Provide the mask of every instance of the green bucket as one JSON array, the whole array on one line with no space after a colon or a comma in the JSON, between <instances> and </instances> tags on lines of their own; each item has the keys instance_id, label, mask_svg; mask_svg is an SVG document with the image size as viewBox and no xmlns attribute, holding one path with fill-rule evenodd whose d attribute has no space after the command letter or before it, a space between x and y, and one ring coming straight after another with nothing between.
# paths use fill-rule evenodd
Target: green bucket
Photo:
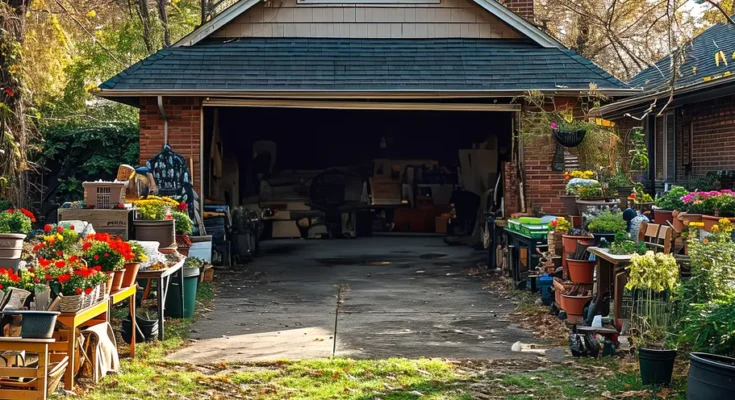
<instances>
[{"instance_id":1,"label":"green bucket","mask_svg":"<svg viewBox=\"0 0 735 400\"><path fill-rule=\"evenodd\" d=\"M197 288L200 272L199 268L187 268L183 270L184 272L184 301L182 306L181 301L181 290L179 280L175 279L171 280L166 299L165 316L173 318L193 318L195 309Z\"/></svg>"},{"instance_id":2,"label":"green bucket","mask_svg":"<svg viewBox=\"0 0 735 400\"><path fill-rule=\"evenodd\" d=\"M655 385L657 386L670 384L675 360L677 354L677 350L659 350L639 348L639 360L641 376L643 385Z\"/></svg>"}]
</instances>

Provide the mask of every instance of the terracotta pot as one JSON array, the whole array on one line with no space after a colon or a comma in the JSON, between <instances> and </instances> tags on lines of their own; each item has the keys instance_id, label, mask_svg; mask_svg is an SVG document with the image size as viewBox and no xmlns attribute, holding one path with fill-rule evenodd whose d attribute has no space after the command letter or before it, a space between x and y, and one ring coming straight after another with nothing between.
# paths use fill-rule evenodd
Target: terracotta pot
<instances>
[{"instance_id":1,"label":"terracotta pot","mask_svg":"<svg viewBox=\"0 0 735 400\"><path fill-rule=\"evenodd\" d=\"M683 216L687 213L679 211L676 210L672 212L672 214L673 219L672 224L676 232L682 232L682 231L685 226L683 223Z\"/></svg>"},{"instance_id":2,"label":"terracotta pot","mask_svg":"<svg viewBox=\"0 0 735 400\"><path fill-rule=\"evenodd\" d=\"M171 220L159 220L155 221L145 220L138 220L134 221L135 233L136 240L141 241L154 241L159 243L159 248L176 248L175 231L175 222L172 218Z\"/></svg>"},{"instance_id":3,"label":"terracotta pot","mask_svg":"<svg viewBox=\"0 0 735 400\"><path fill-rule=\"evenodd\" d=\"M126 288L130 287L136 284L137 275L141 265L140 263L129 263L125 264L124 273L122 280L121 287Z\"/></svg>"},{"instance_id":4,"label":"terracotta pot","mask_svg":"<svg viewBox=\"0 0 735 400\"><path fill-rule=\"evenodd\" d=\"M688 226L690 222L702 222L703 216L702 214L681 213L679 218L681 219L682 223L684 226Z\"/></svg>"},{"instance_id":5,"label":"terracotta pot","mask_svg":"<svg viewBox=\"0 0 735 400\"><path fill-rule=\"evenodd\" d=\"M564 290L564 285L560 282L558 278L554 278L553 282L555 297L555 301L557 308L562 309L564 309L563 304L563 299L562 294Z\"/></svg>"},{"instance_id":6,"label":"terracotta pot","mask_svg":"<svg viewBox=\"0 0 735 400\"><path fill-rule=\"evenodd\" d=\"M668 226L667 222L673 222L673 211L665 210L655 210L654 213L654 223L656 224Z\"/></svg>"},{"instance_id":7,"label":"terracotta pot","mask_svg":"<svg viewBox=\"0 0 735 400\"><path fill-rule=\"evenodd\" d=\"M0 235L0 258L7 259L18 259L22 256L23 242L27 236L23 234L8 233L4 233Z\"/></svg>"},{"instance_id":8,"label":"terracotta pot","mask_svg":"<svg viewBox=\"0 0 735 400\"><path fill-rule=\"evenodd\" d=\"M573 216L577 215L578 209L576 201L578 200L576 195L565 195L560 196L563 202L565 209L565 216Z\"/></svg>"},{"instance_id":9,"label":"terracotta pot","mask_svg":"<svg viewBox=\"0 0 735 400\"><path fill-rule=\"evenodd\" d=\"M103 272L107 277L108 279L105 285L107 287L105 287L107 295L110 295L112 291L114 278L114 272Z\"/></svg>"},{"instance_id":10,"label":"terracotta pot","mask_svg":"<svg viewBox=\"0 0 735 400\"><path fill-rule=\"evenodd\" d=\"M581 316L583 315L585 305L591 300L592 296L570 296L562 294L562 301L565 307L564 309L568 315Z\"/></svg>"},{"instance_id":11,"label":"terracotta pot","mask_svg":"<svg viewBox=\"0 0 735 400\"><path fill-rule=\"evenodd\" d=\"M596 261L584 260L579 260L567 259L567 262L569 270L570 280L576 283L587 283L585 284L593 283Z\"/></svg>"},{"instance_id":12,"label":"terracotta pot","mask_svg":"<svg viewBox=\"0 0 735 400\"><path fill-rule=\"evenodd\" d=\"M574 253L576 250L577 243L582 240L588 240L592 244L595 239L588 236L580 236L562 235L563 245L565 253Z\"/></svg>"},{"instance_id":13,"label":"terracotta pot","mask_svg":"<svg viewBox=\"0 0 735 400\"><path fill-rule=\"evenodd\" d=\"M113 293L118 291L121 289L123 278L125 274L125 270L124 268L122 269L114 272L114 276L112 286L112 291Z\"/></svg>"},{"instance_id":14,"label":"terracotta pot","mask_svg":"<svg viewBox=\"0 0 735 400\"><path fill-rule=\"evenodd\" d=\"M719 223L717 222L724 217L719 217L707 215L702 215L702 221L704 225L703 229L708 232L711 232L712 226L713 226ZM731 222L735 222L735 218L728 217L727 219Z\"/></svg>"}]
</instances>

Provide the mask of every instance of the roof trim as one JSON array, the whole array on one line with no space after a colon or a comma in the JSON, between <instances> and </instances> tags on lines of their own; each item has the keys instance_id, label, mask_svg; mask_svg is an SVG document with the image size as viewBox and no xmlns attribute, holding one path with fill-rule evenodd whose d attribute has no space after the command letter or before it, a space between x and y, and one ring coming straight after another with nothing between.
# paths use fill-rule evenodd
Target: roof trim
<instances>
[{"instance_id":1,"label":"roof trim","mask_svg":"<svg viewBox=\"0 0 735 400\"><path fill-rule=\"evenodd\" d=\"M567 49L564 45L526 20L494 0L470 0L478 5L541 46L547 48L552 48ZM262 0L244 0L230 7L186 36L175 43L171 47L191 46L205 39L210 35L230 22L234 19L248 10Z\"/></svg>"},{"instance_id":2,"label":"roof trim","mask_svg":"<svg viewBox=\"0 0 735 400\"><path fill-rule=\"evenodd\" d=\"M408 90L404 89L396 90L294 90L221 90L157 89L146 90L134 89L102 89L91 92L95 95L105 98L149 97L158 96L186 97L257 98L324 99L344 99L348 98L371 99L452 99L469 98L516 97L522 95L530 90L537 90L547 94L577 96L589 92L589 88L581 88L579 89L534 89L512 90ZM640 90L621 88L597 89L607 96L630 96L640 94Z\"/></svg>"},{"instance_id":3,"label":"roof trim","mask_svg":"<svg viewBox=\"0 0 735 400\"><path fill-rule=\"evenodd\" d=\"M637 106L646 102L651 101L669 96L671 91L668 89L655 92L643 94L633 97L619 101L600 107L597 111L597 115L607 115L628 109ZM674 96L682 95L701 90L704 90L727 84L735 83L735 75L679 88L674 90Z\"/></svg>"}]
</instances>

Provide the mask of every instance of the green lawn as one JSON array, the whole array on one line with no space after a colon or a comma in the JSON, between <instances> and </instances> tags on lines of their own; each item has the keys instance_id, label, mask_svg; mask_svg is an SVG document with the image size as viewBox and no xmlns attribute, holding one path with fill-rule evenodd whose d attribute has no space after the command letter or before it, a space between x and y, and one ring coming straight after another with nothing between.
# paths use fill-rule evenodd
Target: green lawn
<instances>
[{"instance_id":1,"label":"green lawn","mask_svg":"<svg viewBox=\"0 0 735 400\"><path fill-rule=\"evenodd\" d=\"M98 385L80 389L79 394L86 399L340 399L366 400L375 399L392 400L415 399L543 399L658 398L642 386L634 361L623 362L619 359L589 360L571 360L559 365L543 360L453 361L437 359L406 359L368 360L334 359L228 364L193 365L163 360L166 354L188 344L187 339L194 320L173 320L166 325L166 341L139 345L136 360L124 359L122 374L108 376ZM681 374L675 380L672 388L659 393L670 398L685 398L684 379ZM215 292L206 284L199 287L199 309L210 307Z\"/></svg>"}]
</instances>

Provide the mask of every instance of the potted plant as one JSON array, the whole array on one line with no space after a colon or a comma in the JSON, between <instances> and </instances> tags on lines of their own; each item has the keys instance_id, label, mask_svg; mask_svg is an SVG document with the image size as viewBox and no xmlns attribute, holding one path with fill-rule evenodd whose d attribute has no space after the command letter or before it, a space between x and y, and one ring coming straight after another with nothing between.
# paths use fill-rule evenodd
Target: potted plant
<instances>
[{"instance_id":1,"label":"potted plant","mask_svg":"<svg viewBox=\"0 0 735 400\"><path fill-rule=\"evenodd\" d=\"M34 216L30 211L23 209L10 209L0 212L0 264L17 271L23 248L23 242L32 228L32 224L36 221Z\"/></svg>"},{"instance_id":2,"label":"potted plant","mask_svg":"<svg viewBox=\"0 0 735 400\"><path fill-rule=\"evenodd\" d=\"M601 184L596 181L581 188L578 193L580 195L576 201L579 215L583 215L591 207L608 206L612 206L616 204L618 200L610 201L605 200L605 195Z\"/></svg>"},{"instance_id":3,"label":"potted plant","mask_svg":"<svg viewBox=\"0 0 735 400\"><path fill-rule=\"evenodd\" d=\"M588 171L574 170L565 172L564 175L566 181L565 194L560 196L565 206L565 216L572 216L577 215L578 210L576 202L579 192L584 185L586 185L588 181L594 178L594 171Z\"/></svg>"},{"instance_id":4,"label":"potted plant","mask_svg":"<svg viewBox=\"0 0 735 400\"><path fill-rule=\"evenodd\" d=\"M556 123L551 124L552 133L556 141L561 145L565 147L575 147L581 144L586 134L590 124L583 120L574 119L570 114L569 119L565 118Z\"/></svg>"},{"instance_id":5,"label":"potted plant","mask_svg":"<svg viewBox=\"0 0 735 400\"><path fill-rule=\"evenodd\" d=\"M193 231L193 223L187 212L177 210L172 212L173 219L175 220L176 242L180 254L187 256L192 243L189 237Z\"/></svg>"},{"instance_id":6,"label":"potted plant","mask_svg":"<svg viewBox=\"0 0 735 400\"><path fill-rule=\"evenodd\" d=\"M702 217L702 222L704 222L704 230L710 232L713 225L715 225L722 218L727 218L735 222L735 194L729 190L707 192L703 201L704 213Z\"/></svg>"},{"instance_id":7,"label":"potted plant","mask_svg":"<svg viewBox=\"0 0 735 400\"><path fill-rule=\"evenodd\" d=\"M626 289L634 291L634 298L631 316L631 339L639 354L639 360L642 382L646 385L661 385L670 383L674 362L677 352L676 347L672 345L672 337L670 333L674 324L673 315L674 308L671 296L676 293L679 287L679 266L672 255L649 251L644 255L633 254L628 269L630 274Z\"/></svg>"},{"instance_id":8,"label":"potted plant","mask_svg":"<svg viewBox=\"0 0 735 400\"><path fill-rule=\"evenodd\" d=\"M158 242L161 249L176 249L176 234L175 221L172 212L181 204L172 199L161 197L150 196L146 199L132 202L137 209L136 217L133 223L135 230L135 238L140 241L151 241Z\"/></svg>"},{"instance_id":9,"label":"potted plant","mask_svg":"<svg viewBox=\"0 0 735 400\"><path fill-rule=\"evenodd\" d=\"M562 236L568 232L571 228L571 224L566 218L562 217L558 217L553 221L549 223L549 231L548 235L549 243L549 250L553 252L554 255L561 255L564 251L563 240Z\"/></svg>"},{"instance_id":10,"label":"potted plant","mask_svg":"<svg viewBox=\"0 0 735 400\"><path fill-rule=\"evenodd\" d=\"M620 204L621 209L627 208L628 197L632 194L633 190L633 186L632 182L628 176L623 171L619 171L609 179L608 185L609 189L617 193Z\"/></svg>"},{"instance_id":11,"label":"potted plant","mask_svg":"<svg viewBox=\"0 0 735 400\"><path fill-rule=\"evenodd\" d=\"M689 254L691 258L691 278L682 283L681 298L681 312L679 344L687 350L691 351L688 384L688 399L701 399L728 398L735 389L735 337L732 333L735 329L735 244L732 240L733 224L729 219L722 219L713 227L712 234L705 240L690 239Z\"/></svg>"},{"instance_id":12,"label":"potted plant","mask_svg":"<svg viewBox=\"0 0 735 400\"><path fill-rule=\"evenodd\" d=\"M627 222L624 220L621 212L613 212L608 209L606 209L590 220L587 225L587 229L595 238L595 244L598 245L603 237L609 242L613 242L615 235L619 232L625 232L627 228Z\"/></svg>"},{"instance_id":13,"label":"potted plant","mask_svg":"<svg viewBox=\"0 0 735 400\"><path fill-rule=\"evenodd\" d=\"M123 269L125 260L121 253L116 252L105 237L102 241L98 235L96 238L87 239L83 246L84 251L83 258L90 268L100 271L108 276L108 283L106 289L108 294L120 290L124 273Z\"/></svg>"},{"instance_id":14,"label":"potted plant","mask_svg":"<svg viewBox=\"0 0 735 400\"><path fill-rule=\"evenodd\" d=\"M615 236L615 240L610 244L610 248L607 250L610 254L617 255L628 255L637 254L644 255L648 250L644 242L636 242L630 238L630 234L623 232L618 232Z\"/></svg>"},{"instance_id":15,"label":"potted plant","mask_svg":"<svg viewBox=\"0 0 735 400\"><path fill-rule=\"evenodd\" d=\"M690 193L683 187L679 186L674 186L655 201L656 208L654 211L654 223L664 225L668 222L673 222L673 211L680 211L684 210L685 205L682 198Z\"/></svg>"},{"instance_id":16,"label":"potted plant","mask_svg":"<svg viewBox=\"0 0 735 400\"><path fill-rule=\"evenodd\" d=\"M122 281L122 287L125 288L135 285L136 279L142 263L148 260L148 258L144 248L138 242L129 242L129 245L133 254L133 258L127 261L125 265L125 272Z\"/></svg>"}]
</instances>

